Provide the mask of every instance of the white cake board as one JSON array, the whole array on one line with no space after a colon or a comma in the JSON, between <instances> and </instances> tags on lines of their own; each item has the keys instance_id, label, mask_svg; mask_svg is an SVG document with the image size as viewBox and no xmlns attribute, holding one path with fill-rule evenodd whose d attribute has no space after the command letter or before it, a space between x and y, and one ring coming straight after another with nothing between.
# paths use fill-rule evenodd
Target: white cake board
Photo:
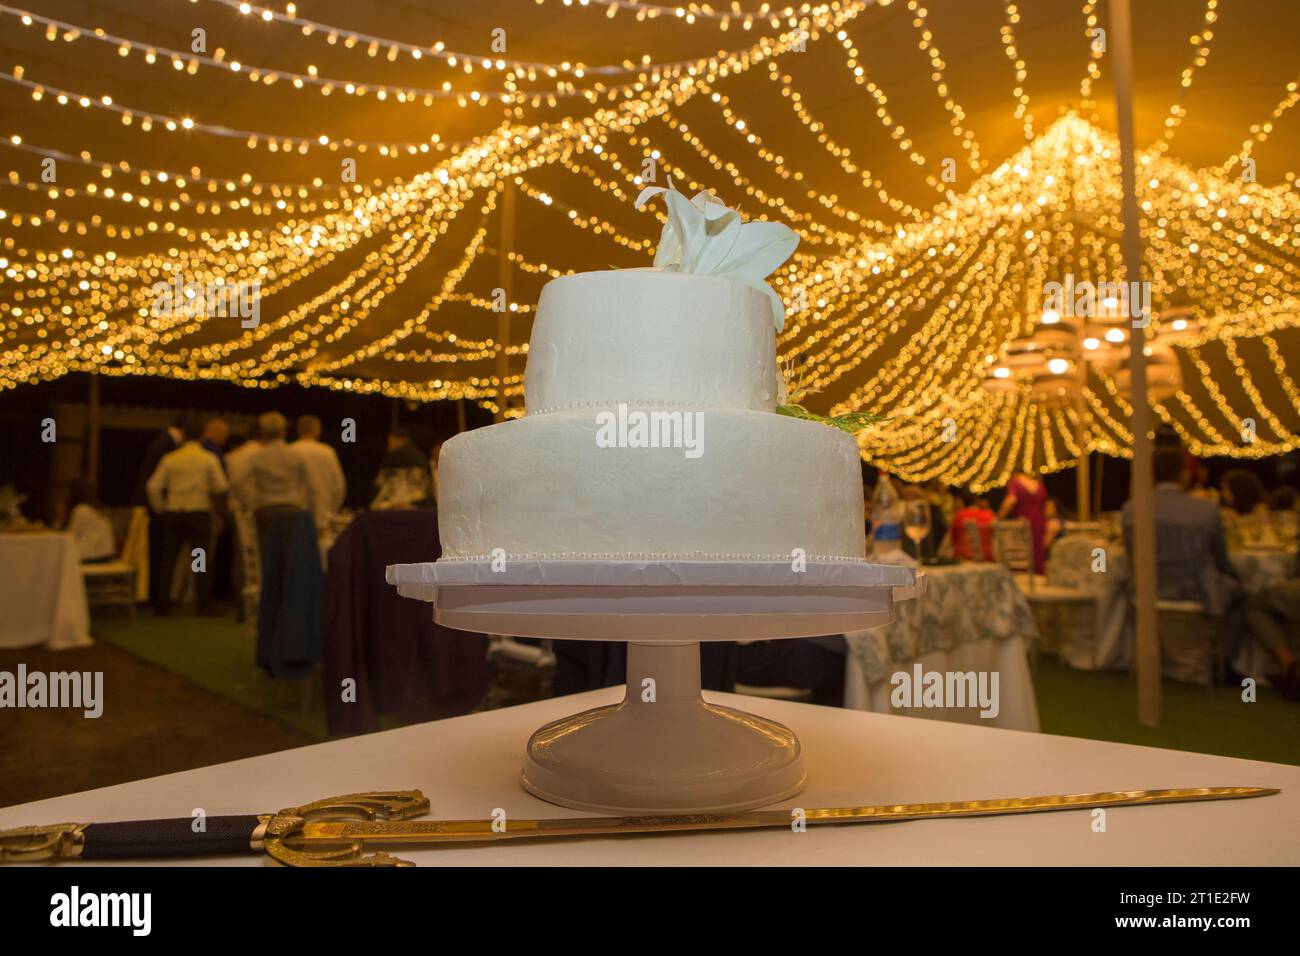
<instances>
[{"instance_id":1,"label":"white cake board","mask_svg":"<svg viewBox=\"0 0 1300 956\"><path fill-rule=\"evenodd\" d=\"M526 790L558 805L611 814L728 812L782 801L803 789L805 778L800 742L790 729L774 721L705 702L700 692L699 641L711 640L747 641L822 635L879 627L893 620L893 602L915 596L925 578L910 568L854 562L818 562L797 570L788 562L642 561L533 561L511 562L446 562L389 566L385 578L405 596L433 602L435 620L451 628L528 637L628 642L628 686L622 703L586 711L543 726L528 741L522 780Z\"/></svg>"}]
</instances>

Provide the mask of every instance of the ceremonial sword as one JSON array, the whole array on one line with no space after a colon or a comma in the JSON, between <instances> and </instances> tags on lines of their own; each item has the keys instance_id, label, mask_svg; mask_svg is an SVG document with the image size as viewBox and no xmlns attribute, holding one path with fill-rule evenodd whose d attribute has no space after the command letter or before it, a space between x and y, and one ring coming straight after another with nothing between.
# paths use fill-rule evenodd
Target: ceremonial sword
<instances>
[{"instance_id":1,"label":"ceremonial sword","mask_svg":"<svg viewBox=\"0 0 1300 956\"><path fill-rule=\"evenodd\" d=\"M270 814L206 817L199 833L194 818L38 826L0 831L0 863L69 860L99 860L265 852L273 861L290 866L410 866L415 865L374 848L542 838L608 836L670 832L774 828L812 825L901 822L951 817L971 817L1261 797L1280 793L1278 788L1210 787L1155 790L1140 790L950 802L828 808L765 809L726 813L525 819L413 820L429 811L429 802L419 790L366 792L333 797Z\"/></svg>"}]
</instances>

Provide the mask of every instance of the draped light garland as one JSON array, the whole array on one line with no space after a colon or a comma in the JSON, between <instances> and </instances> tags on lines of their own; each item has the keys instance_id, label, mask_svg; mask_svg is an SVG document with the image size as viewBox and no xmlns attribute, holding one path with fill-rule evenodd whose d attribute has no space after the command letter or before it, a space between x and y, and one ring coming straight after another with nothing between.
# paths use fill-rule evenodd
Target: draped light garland
<instances>
[{"instance_id":1,"label":"draped light garland","mask_svg":"<svg viewBox=\"0 0 1300 956\"><path fill-rule=\"evenodd\" d=\"M740 50L673 63L554 64L481 57L362 33L238 0L210 0L273 29L287 26L374 58L427 57L466 76L497 76L499 87L401 87L264 67L235 69L225 54L197 57L0 5L0 16L24 18L51 39L113 43L123 55L162 58L190 77L210 68L304 88L416 103L441 98L506 107L500 126L467 142L357 140L322 130L317 138L247 130L137 108L29 78L21 66L0 77L43 103L108 111L130 127L240 140L250 149L416 159L427 166L413 177L348 184L273 182L116 162L88 150L73 155L8 132L1 148L82 168L88 180L47 185L11 168L0 186L42 195L51 206L38 213L0 208L0 389L79 371L225 381L266 389L289 382L424 401L462 398L520 415L527 344L439 327L445 306L482 315L484 333L494 329L499 300L476 263L502 255L521 276L554 277L569 269L493 246L506 188L551 223L599 238L624 257L649 259L659 222L626 213L613 222L598 210L637 195L647 164L690 189L714 187L797 229L803 241L798 254L771 278L789 313L777 347L833 415L867 409L891 416L889 424L859 434L863 457L913 481L933 477L978 488L1004 483L1017 469L1043 473L1072 465L1085 450L1124 455L1132 440L1120 341L1112 358L1080 320L1071 346L1043 300L1047 282L1121 282L1118 145L1091 120L1102 54L1090 47L1080 109L1046 125L1030 111L1026 65L1014 35L1023 11L1008 1L999 37L1014 75L1013 113L1028 142L993 170L947 80L947 67L919 0L900 1L972 181L960 190L940 178L892 109L851 31L867 0L757 10L589 0L609 16L739 29L752 41ZM1194 171L1168 155L1186 112L1181 99L1168 110L1162 139L1138 157L1139 197L1158 336L1154 409L1197 454L1267 455L1300 447L1300 386L1286 349L1300 326L1295 177L1269 189L1233 174L1300 97L1294 82L1272 112L1216 170ZM847 83L860 88L872 116L933 191L929 210L900 200L809 110L783 57L816 42L842 52ZM267 315L253 329L200 313L152 314L154 288L178 280L219 287L257 282ZM808 141L777 143L758 127L732 81L752 70L787 107ZM69 198L126 205L162 217L141 225L60 215L56 205ZM804 147L825 151L860 193L821 190L791 159ZM166 237L167 249L81 253L62 237L95 234L141 242ZM1209 56L1221 0L1208 0L1182 92ZM1029 343L1050 343L1024 375L1012 368ZM540 120L534 114L578 99L592 110ZM866 196L897 217L886 222L855 207ZM1085 38L1098 23L1095 1L1082 3ZM483 373L503 351L512 358L510 374ZM533 303L509 300L503 307L526 323ZM401 321L371 327L401 296ZM1075 402L1061 401L1058 378L1076 381ZM699 182L682 157L709 167L711 182ZM35 234L19 244L15 226Z\"/></svg>"}]
</instances>

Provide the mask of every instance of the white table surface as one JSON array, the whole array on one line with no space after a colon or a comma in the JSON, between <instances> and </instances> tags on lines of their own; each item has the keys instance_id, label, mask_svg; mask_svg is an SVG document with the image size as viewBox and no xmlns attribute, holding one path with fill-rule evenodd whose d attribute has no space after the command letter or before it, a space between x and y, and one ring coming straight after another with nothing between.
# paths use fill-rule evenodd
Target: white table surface
<instances>
[{"instance_id":1,"label":"white table surface","mask_svg":"<svg viewBox=\"0 0 1300 956\"><path fill-rule=\"evenodd\" d=\"M0 647L13 648L40 646L55 650L86 646L93 643L89 631L89 612L79 556L73 537L68 533L31 532L27 533L0 533Z\"/></svg>"},{"instance_id":2,"label":"white table surface","mask_svg":"<svg viewBox=\"0 0 1300 956\"><path fill-rule=\"evenodd\" d=\"M706 697L783 721L799 733L805 749L810 785L789 807L940 801L1129 789L1207 786L1270 786L1284 789L1280 795L1241 801L1111 809L1105 833L1094 832L1089 810L1037 815L788 830L512 842L489 846L404 849L398 854L423 865L915 865L919 864L1172 865L1300 865L1300 767L711 693ZM514 817L584 815L534 799L518 785L525 736L545 721L621 698L622 687L356 737L0 810L0 828L56 822L187 816L198 806L210 814L265 812L359 790L421 788L430 799L434 818L487 817L498 806ZM262 865L259 856L207 859L230 865Z\"/></svg>"}]
</instances>

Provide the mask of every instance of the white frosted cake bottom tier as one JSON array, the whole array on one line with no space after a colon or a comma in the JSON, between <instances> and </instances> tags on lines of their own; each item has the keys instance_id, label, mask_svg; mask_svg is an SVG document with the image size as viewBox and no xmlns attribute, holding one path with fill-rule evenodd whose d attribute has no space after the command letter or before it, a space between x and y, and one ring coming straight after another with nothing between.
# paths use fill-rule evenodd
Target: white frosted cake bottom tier
<instances>
[{"instance_id":1,"label":"white frosted cake bottom tier","mask_svg":"<svg viewBox=\"0 0 1300 956\"><path fill-rule=\"evenodd\" d=\"M857 446L851 436L816 423L756 411L677 411L678 415L694 416L691 430L677 433L686 447L625 447L637 442L633 412L668 411L663 409L631 408L620 446L604 447L601 439L620 441L618 429L594 409L533 416L464 433L444 444L439 463L439 520L443 559L526 558L788 560L798 552L808 559L862 559L865 552L863 495Z\"/></svg>"}]
</instances>

